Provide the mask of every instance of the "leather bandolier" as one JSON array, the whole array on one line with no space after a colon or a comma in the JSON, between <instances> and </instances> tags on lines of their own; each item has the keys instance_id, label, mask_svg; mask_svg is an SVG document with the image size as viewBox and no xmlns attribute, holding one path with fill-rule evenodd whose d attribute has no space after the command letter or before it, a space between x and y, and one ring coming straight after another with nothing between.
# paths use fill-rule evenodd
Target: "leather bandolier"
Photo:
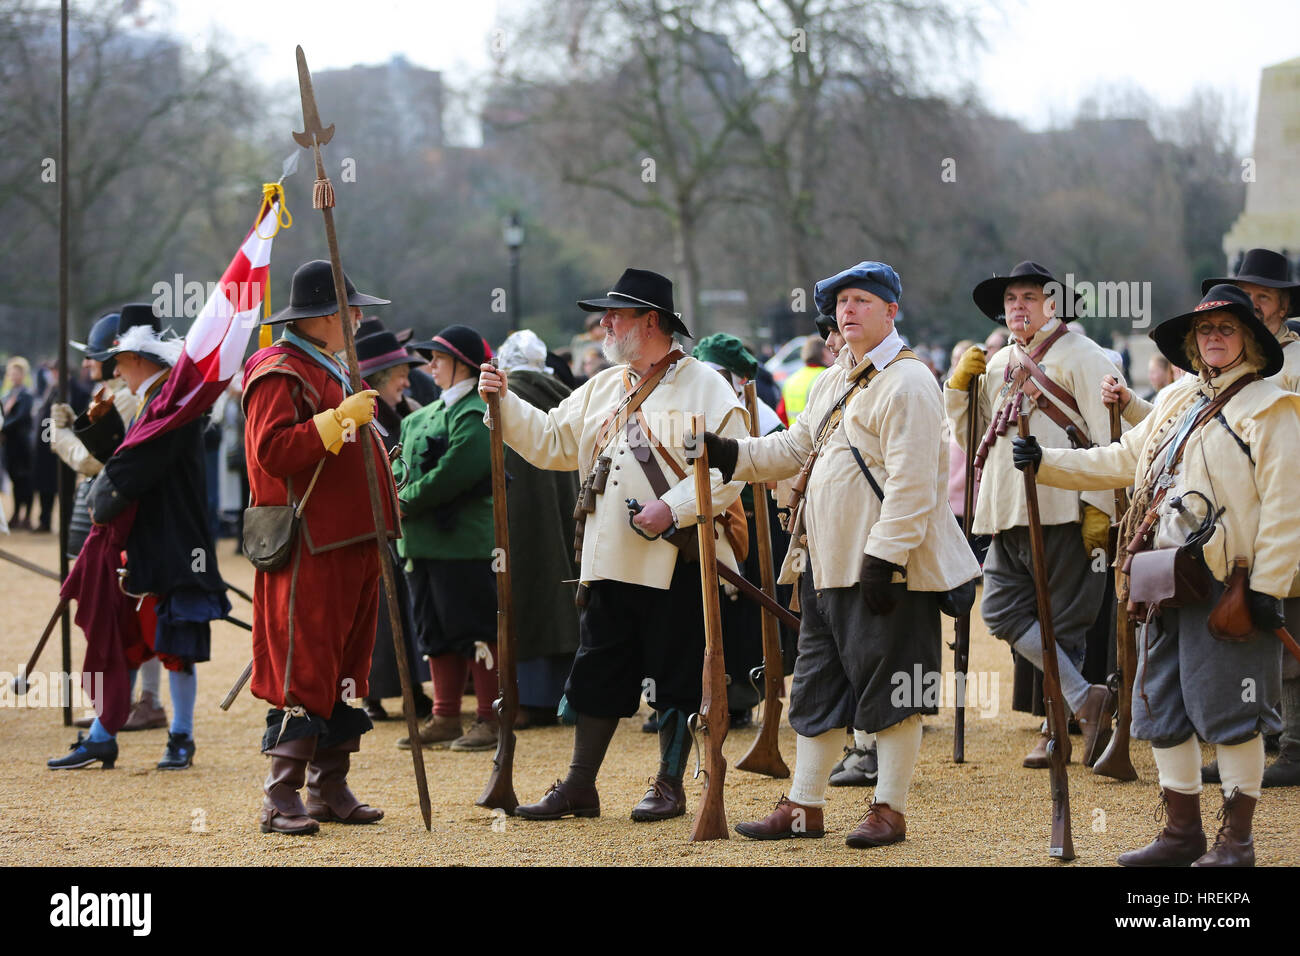
<instances>
[{"instance_id":1,"label":"leather bandolier","mask_svg":"<svg viewBox=\"0 0 1300 956\"><path fill-rule=\"evenodd\" d=\"M807 548L806 537L803 532L805 496L811 473L826 443L842 422L844 412L853 395L860 389L864 390L883 369L877 369L873 364L869 366L856 377L850 386L826 413L814 433L813 446L791 485L791 491L783 527L790 535L792 548ZM904 358L918 359L910 348L903 347L885 368ZM793 588L790 606L791 611L799 611L799 586L797 582Z\"/></svg>"},{"instance_id":2,"label":"leather bandolier","mask_svg":"<svg viewBox=\"0 0 1300 956\"><path fill-rule=\"evenodd\" d=\"M573 517L575 522L574 559L580 565L587 517L596 511L596 496L604 493L612 463L605 450L627 426L632 417L661 381L669 366L685 357L685 353L678 349L673 349L649 370L633 388L626 370L624 374L625 394L618 406L610 412L602 424L593 447L592 458L577 495ZM583 593L580 585L578 600L582 601Z\"/></svg>"},{"instance_id":3,"label":"leather bandolier","mask_svg":"<svg viewBox=\"0 0 1300 956\"><path fill-rule=\"evenodd\" d=\"M1092 447L1093 443L1088 435L1081 411L1074 397L1051 378L1038 364L1054 344L1070 331L1063 323L1030 353L1013 343L1013 357L1004 370L1004 383L997 395L1001 402L974 456L974 475L977 490L987 456L999 437L1018 424L1021 407L1020 397L1030 379L1039 387L1039 394L1033 400L1038 409L1065 432L1074 448Z\"/></svg>"}]
</instances>

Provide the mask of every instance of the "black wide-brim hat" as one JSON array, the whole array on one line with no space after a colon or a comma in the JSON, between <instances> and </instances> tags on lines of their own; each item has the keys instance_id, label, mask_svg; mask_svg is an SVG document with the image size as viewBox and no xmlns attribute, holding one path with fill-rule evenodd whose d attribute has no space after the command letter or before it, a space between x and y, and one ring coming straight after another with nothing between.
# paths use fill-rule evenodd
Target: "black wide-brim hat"
<instances>
[{"instance_id":1,"label":"black wide-brim hat","mask_svg":"<svg viewBox=\"0 0 1300 956\"><path fill-rule=\"evenodd\" d=\"M973 299L980 311L993 321L1005 325L1004 305L1003 298L1007 287L1013 283L1029 281L1044 285L1055 283L1074 297L1076 310L1081 297L1058 280L1042 265L1033 261L1028 260L1018 263L1007 276L994 276L979 283L972 292ZM1067 316L1058 309L1057 318L1064 320Z\"/></svg>"},{"instance_id":2,"label":"black wide-brim hat","mask_svg":"<svg viewBox=\"0 0 1300 956\"><path fill-rule=\"evenodd\" d=\"M410 353L398 340L395 334L386 330L383 330L356 338L355 342L360 370L363 376L401 365L416 367L426 364L425 360Z\"/></svg>"},{"instance_id":3,"label":"black wide-brim hat","mask_svg":"<svg viewBox=\"0 0 1300 956\"><path fill-rule=\"evenodd\" d=\"M1291 269L1286 257L1269 249L1255 248L1246 252L1235 276L1204 279L1202 283L1202 294L1208 293L1211 287L1221 284L1235 284L1245 282L1290 292L1289 307L1286 317L1300 316L1300 283L1291 281Z\"/></svg>"},{"instance_id":4,"label":"black wide-brim hat","mask_svg":"<svg viewBox=\"0 0 1300 956\"><path fill-rule=\"evenodd\" d=\"M105 357L99 361L105 361L125 352L131 352L168 367L175 366L184 342L169 329L163 331L160 320L149 303L129 303L121 307L118 319L117 333L108 349L101 354Z\"/></svg>"},{"instance_id":5,"label":"black wide-brim hat","mask_svg":"<svg viewBox=\"0 0 1300 956\"><path fill-rule=\"evenodd\" d=\"M337 305L331 263L325 260L313 260L302 265L294 273L291 284L290 305L261 322L265 325L274 325L299 319L331 315L339 310ZM359 293L345 272L344 281L348 306L365 306L389 304L390 300Z\"/></svg>"},{"instance_id":6,"label":"black wide-brim hat","mask_svg":"<svg viewBox=\"0 0 1300 956\"><path fill-rule=\"evenodd\" d=\"M1149 334L1163 355L1173 364L1191 373L1196 373L1184 345L1187 334L1196 320L1214 311L1227 311L1241 321L1243 328L1253 335L1265 357L1265 365L1258 373L1266 378L1280 372L1284 360L1282 347L1274 335L1255 314L1253 304L1248 295L1235 285L1220 283L1209 288L1195 309L1167 319L1156 326Z\"/></svg>"},{"instance_id":7,"label":"black wide-brim hat","mask_svg":"<svg viewBox=\"0 0 1300 956\"><path fill-rule=\"evenodd\" d=\"M445 353L476 370L487 360L486 346L482 337L474 329L461 325L454 325L443 329L428 342L412 343L407 346L429 356L430 361L436 351Z\"/></svg>"},{"instance_id":8,"label":"black wide-brim hat","mask_svg":"<svg viewBox=\"0 0 1300 956\"><path fill-rule=\"evenodd\" d=\"M608 309L629 308L648 308L656 310L672 329L690 338L694 338L682 321L681 314L674 311L672 282L666 277L652 271L628 268L605 297L578 301L578 306L586 312L602 312Z\"/></svg>"}]
</instances>

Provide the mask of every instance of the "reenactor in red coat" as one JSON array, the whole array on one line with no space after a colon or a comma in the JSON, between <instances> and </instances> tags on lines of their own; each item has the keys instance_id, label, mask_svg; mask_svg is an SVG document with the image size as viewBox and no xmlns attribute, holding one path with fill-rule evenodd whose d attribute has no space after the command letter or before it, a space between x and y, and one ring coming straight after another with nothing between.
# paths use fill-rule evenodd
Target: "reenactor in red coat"
<instances>
[{"instance_id":1,"label":"reenactor in red coat","mask_svg":"<svg viewBox=\"0 0 1300 956\"><path fill-rule=\"evenodd\" d=\"M252 693L271 705L261 749L272 759L260 824L263 832L313 833L321 822L370 823L382 818L382 811L361 803L348 788L346 776L361 734L373 727L364 710L347 705L349 700L366 696L378 611L380 573L371 512L364 504L367 484L364 454L371 454L385 492L385 530L390 538L400 537L395 489L384 445L372 426L375 391L352 392L345 368L333 357L345 343L329 262L316 259L294 272L290 306L266 321L286 325L279 342L254 354L246 364L243 405L247 420L245 441L252 505L303 505L288 560L278 570L257 572L255 581ZM345 284L354 328L363 307L389 301L357 293L349 279ZM308 793L306 807L297 793L305 781Z\"/></svg>"}]
</instances>

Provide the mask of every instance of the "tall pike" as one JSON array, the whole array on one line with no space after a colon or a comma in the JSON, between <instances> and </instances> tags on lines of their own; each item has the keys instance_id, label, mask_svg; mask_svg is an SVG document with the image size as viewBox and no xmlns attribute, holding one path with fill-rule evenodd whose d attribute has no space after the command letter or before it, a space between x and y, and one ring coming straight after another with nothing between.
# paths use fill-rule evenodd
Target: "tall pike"
<instances>
[{"instance_id":1,"label":"tall pike","mask_svg":"<svg viewBox=\"0 0 1300 956\"><path fill-rule=\"evenodd\" d=\"M296 46L296 55L305 131L292 134L301 147L313 149L317 174L312 205L322 211L337 301L340 305L340 322L343 330L351 388L360 392L362 384L352 325L346 306L348 298L332 212L334 193L324 168L320 147L332 140L334 125L323 127L317 109L310 75L302 46ZM384 529L384 514L373 456L366 454L364 458L376 542L397 660L406 661L406 641ZM414 745L411 750L421 810L426 831L431 830L431 807L422 748ZM400 678L409 739L417 740L419 736L409 671L400 665L397 669Z\"/></svg>"},{"instance_id":2,"label":"tall pike","mask_svg":"<svg viewBox=\"0 0 1300 956\"><path fill-rule=\"evenodd\" d=\"M1060 682L1052 617L1043 535L1034 470L1030 467L1023 470L1030 535L1031 553L1039 622L1043 649L1043 696L1050 737L1048 753L1052 810L1052 820L1049 856L1068 862L1075 858L1072 840L1068 782L1065 751L1067 726ZM1021 407L1018 422L1019 434L1022 438L1029 437L1029 414ZM1017 401L1024 403L1022 394Z\"/></svg>"}]
</instances>

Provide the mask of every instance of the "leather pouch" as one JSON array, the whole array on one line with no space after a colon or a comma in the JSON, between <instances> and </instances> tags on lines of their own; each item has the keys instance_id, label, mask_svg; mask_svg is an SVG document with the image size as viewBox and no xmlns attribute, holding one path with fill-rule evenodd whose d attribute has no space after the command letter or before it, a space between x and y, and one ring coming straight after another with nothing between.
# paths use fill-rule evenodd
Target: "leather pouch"
<instances>
[{"instance_id":1,"label":"leather pouch","mask_svg":"<svg viewBox=\"0 0 1300 956\"><path fill-rule=\"evenodd\" d=\"M301 513L324 464L323 458L318 465L306 492L298 505L251 506L245 509L242 542L245 554L256 569L265 572L277 571L287 564L297 532Z\"/></svg>"},{"instance_id":2,"label":"leather pouch","mask_svg":"<svg viewBox=\"0 0 1300 956\"><path fill-rule=\"evenodd\" d=\"M1144 551L1133 555L1130 570L1129 595L1131 603L1161 608L1176 607L1203 602L1209 595L1211 578L1197 548L1184 546Z\"/></svg>"},{"instance_id":3,"label":"leather pouch","mask_svg":"<svg viewBox=\"0 0 1300 956\"><path fill-rule=\"evenodd\" d=\"M1244 642L1252 638L1257 631L1251 617L1247 598L1249 582L1245 559L1240 557L1235 560L1223 593L1211 611L1207 621L1207 628L1215 639L1227 642Z\"/></svg>"}]
</instances>

